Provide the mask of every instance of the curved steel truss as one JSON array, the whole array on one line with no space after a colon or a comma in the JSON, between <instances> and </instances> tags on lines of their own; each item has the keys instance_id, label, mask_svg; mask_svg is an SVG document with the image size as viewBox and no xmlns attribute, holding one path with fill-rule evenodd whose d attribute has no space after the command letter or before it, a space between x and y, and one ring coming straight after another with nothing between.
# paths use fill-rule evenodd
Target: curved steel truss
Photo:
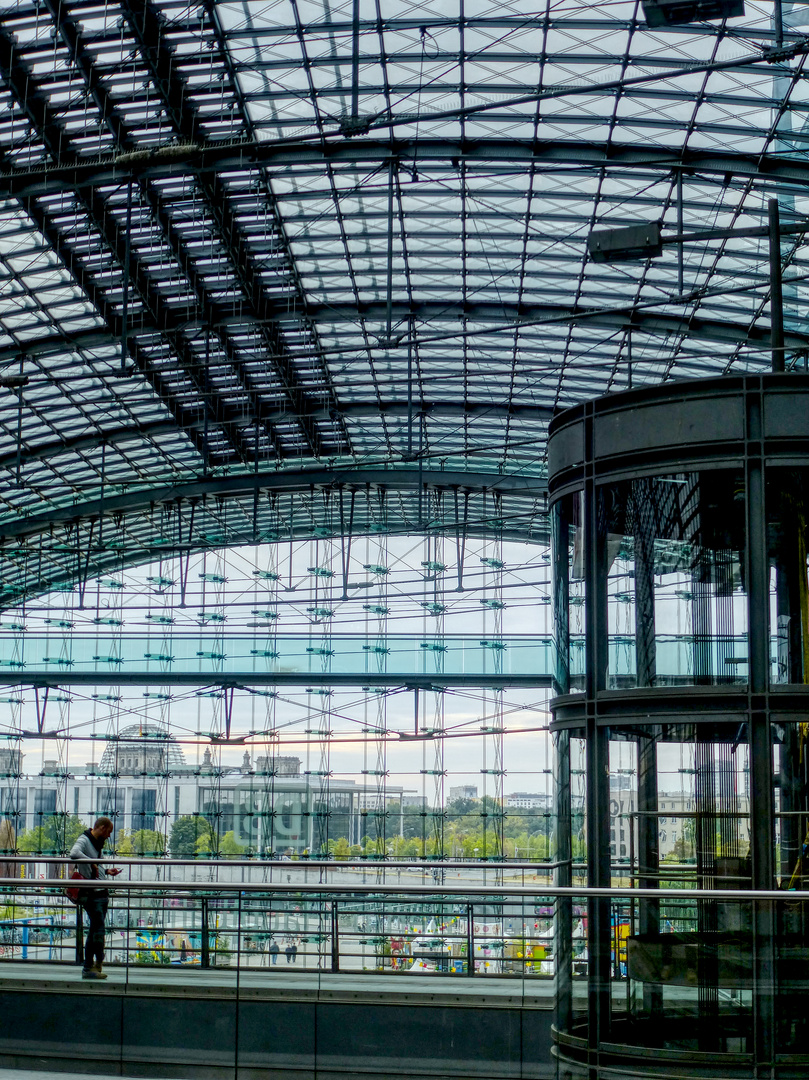
<instances>
[{"instance_id":1,"label":"curved steel truss","mask_svg":"<svg viewBox=\"0 0 809 1080\"><path fill-rule=\"evenodd\" d=\"M779 198L783 223L801 223L808 207L806 44L800 11L783 4L783 33L771 28L769 7L749 5L741 20L649 29L637 4L467 8L356 0L351 5L157 0L22 0L0 4L0 388L0 600L104 568L125 546L134 562L152 556L155 546L237 542L323 530L374 528L375 499L388 529L448 528L529 537L543 532L546 424L557 409L598 394L659 380L768 369L769 314L766 240L740 236L666 247L662 258L617 266L590 262L586 241L592 228L659 219L668 230L762 225L768 198ZM800 231L783 240L787 367L805 364L809 341L802 319L807 270Z\"/></svg>"}]
</instances>

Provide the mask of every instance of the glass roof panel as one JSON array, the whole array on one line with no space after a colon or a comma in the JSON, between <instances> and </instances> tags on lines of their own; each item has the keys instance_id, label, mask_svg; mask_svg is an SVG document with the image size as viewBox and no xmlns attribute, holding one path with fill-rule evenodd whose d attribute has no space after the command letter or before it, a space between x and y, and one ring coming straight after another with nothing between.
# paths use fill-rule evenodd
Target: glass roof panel
<instances>
[{"instance_id":1,"label":"glass roof panel","mask_svg":"<svg viewBox=\"0 0 809 1080\"><path fill-rule=\"evenodd\" d=\"M785 52L773 63L772 5L747 2L744 17L649 30L636 3L546 5L363 0L339 8L319 0L187 4L174 0L0 0L0 467L6 471L1 515L58 513L115 485L119 493L183 481L209 482L306 469L402 468L447 460L471 473L519 474L543 483L547 423L554 410L599 394L669 379L769 369L769 251L764 234L671 240L680 231L762 229L773 197L781 214L787 366L802 366L809 349L803 318L807 287L802 225L809 203L805 11L785 11ZM666 238L660 257L612 264L593 263L586 244L591 231L660 221Z\"/></svg>"}]
</instances>

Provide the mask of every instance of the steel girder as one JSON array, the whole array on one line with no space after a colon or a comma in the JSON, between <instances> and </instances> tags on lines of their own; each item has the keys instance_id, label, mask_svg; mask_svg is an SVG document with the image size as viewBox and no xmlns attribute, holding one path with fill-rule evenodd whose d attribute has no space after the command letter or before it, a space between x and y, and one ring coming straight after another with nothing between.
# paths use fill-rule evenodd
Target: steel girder
<instances>
[{"instance_id":1,"label":"steel girder","mask_svg":"<svg viewBox=\"0 0 809 1080\"><path fill-rule=\"evenodd\" d=\"M649 143L642 146L601 141L477 138L408 138L399 136L388 140L367 138L318 141L290 138L255 143L244 140L205 144L195 141L114 154L94 160L27 168L6 168L0 175L0 194L26 199L49 193L120 183L129 176L163 178L179 175L191 168L196 174L255 168L282 169L293 165L321 167L327 164L387 162L392 158L403 165L498 163L522 167L531 166L580 172L584 169L636 172L682 170L724 187L730 176L803 189L809 184L809 164L803 154L766 153L694 148L670 148Z\"/></svg>"}]
</instances>

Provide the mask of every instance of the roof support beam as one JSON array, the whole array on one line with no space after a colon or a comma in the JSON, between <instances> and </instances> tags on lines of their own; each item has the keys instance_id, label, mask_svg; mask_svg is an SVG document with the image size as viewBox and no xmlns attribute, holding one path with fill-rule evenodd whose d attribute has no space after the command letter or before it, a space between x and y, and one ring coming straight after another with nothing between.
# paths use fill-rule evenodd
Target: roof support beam
<instances>
[{"instance_id":1,"label":"roof support beam","mask_svg":"<svg viewBox=\"0 0 809 1080\"><path fill-rule=\"evenodd\" d=\"M636 309L632 307L599 309L582 305L572 306L545 304L527 304L521 307L501 302L465 304L458 302L429 301L410 305L394 301L393 318L398 323L405 323L409 318L425 324L456 323L463 317L472 322L489 324L494 334L499 324L513 331L516 324L522 324L526 333L533 329L538 333L543 325L558 324L577 324L615 329L631 328L636 332L662 336L681 335L729 344L750 343L769 343L769 326L750 326L706 319L693 315L690 306L682 316L663 314L646 308ZM311 308L314 317L336 323L369 320L383 324L387 317L387 305L383 302L363 304L360 308L350 305ZM809 336L792 331L786 335L793 339L786 348L805 349ZM435 328L434 335L453 341L453 333ZM433 336L428 325L420 328L416 339ZM408 342L403 337L398 346L405 351ZM458 328L458 337L464 329Z\"/></svg>"},{"instance_id":2,"label":"roof support beam","mask_svg":"<svg viewBox=\"0 0 809 1080\"><path fill-rule=\"evenodd\" d=\"M639 334L667 336L687 334L695 339L733 345L747 342L765 347L769 340L769 328L674 314L663 314L650 308L626 309L540 304L532 304L522 307L501 303L494 304L472 303L465 305L426 301L410 307L396 302L392 305L393 318L402 323L412 320L422 323L421 334L430 338L429 326L440 327L445 321L458 329L460 316L488 326L476 336L493 338L502 331L513 331L516 323L523 323L525 331L535 330L538 334L543 324L579 323L614 330L631 328ZM87 332L76 338L43 338L26 346L25 352L38 356L59 355L67 352L97 349L114 342L115 338L104 330ZM387 304L365 305L361 308L346 304L311 308L312 315L333 323L359 323L364 319L384 322L387 316ZM809 348L809 334L789 328L785 330L785 348L797 351ZM19 359L20 349L0 349L0 365ZM313 415L326 414L326 407L321 401L307 405ZM331 410L342 415L347 409L338 402ZM408 340L403 336L398 347L406 351ZM277 415L271 410L264 415L272 423ZM452 334L447 334L447 341L453 342ZM436 328L436 335L445 332Z\"/></svg>"},{"instance_id":3,"label":"roof support beam","mask_svg":"<svg viewBox=\"0 0 809 1080\"><path fill-rule=\"evenodd\" d=\"M44 0L45 5L51 15L74 62L81 72L87 88L121 151L134 150L138 146L117 115L114 102L99 79L91 54L84 46L78 26L67 12L66 6L57 0ZM159 223L164 237L183 272L189 281L203 310L217 310L217 306L210 299L193 262L184 246L179 240L175 226L162 203L155 185L145 177L141 177L139 183L141 194L150 206L154 220ZM251 391L243 376L241 380L251 404L252 415L243 418L242 425L246 427L257 420L268 426L264 418L265 407L259 397ZM218 311L212 321L219 331L219 339L233 369L238 372L242 364L228 337L219 326ZM279 441L275 432L268 430L276 451L280 455Z\"/></svg>"},{"instance_id":4,"label":"roof support beam","mask_svg":"<svg viewBox=\"0 0 809 1080\"><path fill-rule=\"evenodd\" d=\"M252 671L223 676L219 673L180 673L144 671L140 672L115 671L77 672L67 668L58 672L16 672L3 670L0 680L0 686L39 687L143 685L153 684L196 687L293 686L355 687L370 686L404 687L409 690L422 690L460 688L539 688L553 686L553 676L543 673L524 675L468 674L432 675L395 673L390 675L372 673L357 675L322 672L308 673L264 673Z\"/></svg>"},{"instance_id":5,"label":"roof support beam","mask_svg":"<svg viewBox=\"0 0 809 1080\"><path fill-rule=\"evenodd\" d=\"M19 516L0 522L0 540L38 535L54 526L104 516L133 514L158 505L206 497L232 498L264 492L310 491L314 488L332 489L342 486L375 487L387 490L452 489L516 495L531 499L544 499L547 489L546 478L522 475L512 476L494 473L386 467L372 468L355 467L259 473L203 479L191 483L140 488L123 494L112 494L80 504L75 503L23 518Z\"/></svg>"},{"instance_id":6,"label":"roof support beam","mask_svg":"<svg viewBox=\"0 0 809 1080\"><path fill-rule=\"evenodd\" d=\"M258 167L275 168L310 165L321 171L326 165L365 164L372 166L393 156L404 166L453 167L463 160L470 164L500 164L513 167L529 164L565 170L599 169L659 172L682 168L724 184L728 176L802 188L809 186L809 163L805 155L776 155L693 149L680 150L647 144L640 146L610 142L501 139L344 139L323 143L293 138L247 143L243 141L202 144L198 141L115 155L100 159L25 169L7 167L0 175L0 194L29 197L59 191L119 182L128 175L163 177L179 176L191 169L198 175L221 170L240 170Z\"/></svg>"},{"instance_id":7,"label":"roof support beam","mask_svg":"<svg viewBox=\"0 0 809 1080\"><path fill-rule=\"evenodd\" d=\"M555 413L550 406L429 401L419 404L418 413L433 418L455 420L481 418L500 420L510 417L547 424ZM177 434L177 426L171 422L160 421L152 424L129 426L104 431L103 442L109 446L130 443L136 440L153 439ZM341 419L349 422L391 416L405 420L410 416L407 402L383 403L381 407L374 401L348 403L339 407ZM74 454L90 451L99 445L99 436L96 433L62 441L42 444L26 451L26 462L55 458L62 453ZM0 469L16 467L17 453L15 449L4 455L0 455ZM312 407L313 418L325 420L330 417L330 409ZM268 422L280 421L287 415L280 410L267 415ZM189 426L202 429L203 422L198 419Z\"/></svg>"},{"instance_id":8,"label":"roof support beam","mask_svg":"<svg viewBox=\"0 0 809 1080\"><path fill-rule=\"evenodd\" d=\"M246 412L224 405L208 384L208 374L190 347L186 334L189 328L202 334L215 332L232 370L240 374L241 364L216 306L211 304L193 264L149 180L140 177L139 188L181 268L196 293L200 313L213 309L212 327L203 318L180 320L162 299L116 221L92 189L76 192L81 206L123 267L129 254L129 281L152 318L145 328L142 312L133 320L127 335L128 353L157 390L147 357L137 339L138 333L152 330L167 338L186 375L194 385L202 403L201 410L209 412L212 424L226 435L241 462L253 461L255 455L245 447L241 432L254 427L256 421L265 424L266 407L242 376L240 380L251 408ZM13 39L0 27L0 71L8 81L55 162L77 159L34 81L16 58ZM135 144L116 115L114 105L97 76L90 54L83 46L78 29L62 5L45 0L66 45L108 127L122 150L131 150ZM113 332L112 341L119 337L122 329L117 311L110 308L103 291L98 290L78 259L72 257L65 248L58 230L53 227L39 205L28 208L55 251L65 263ZM190 434L204 460L210 457L203 425L194 425ZM274 431L268 430L276 448L280 445ZM278 335L274 325L263 332ZM168 404L166 391L159 396ZM288 424L290 417L288 409L284 418Z\"/></svg>"}]
</instances>

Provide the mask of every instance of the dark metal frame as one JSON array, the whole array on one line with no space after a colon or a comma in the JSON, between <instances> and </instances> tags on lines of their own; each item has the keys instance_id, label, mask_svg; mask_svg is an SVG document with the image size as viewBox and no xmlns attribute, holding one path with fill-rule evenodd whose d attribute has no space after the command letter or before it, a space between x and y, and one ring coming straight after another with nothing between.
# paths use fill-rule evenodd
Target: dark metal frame
<instances>
[{"instance_id":1,"label":"dark metal frame","mask_svg":"<svg viewBox=\"0 0 809 1080\"><path fill-rule=\"evenodd\" d=\"M771 725L804 719L809 701L809 687L770 685L768 541L765 516L764 479L767 466L806 464L809 459L809 433L805 420L809 403L809 377L778 374L681 383L602 398L563 413L551 423L549 447L549 488L551 509L566 494L584 491L586 642L586 676L583 694L569 694L563 664L556 679L561 694L552 701L560 777L569 776L569 738L574 734L586 739L587 884L594 887L610 886L608 748L611 728L673 723L714 724L719 720L748 725L751 768L750 799L752 890L772 889L775 881L775 816ZM606 689L607 622L606 553L596 526L598 486L616 481L722 466L744 470L746 497L746 581L749 635L748 685L734 689L721 686L657 687L640 684L634 689ZM593 898L589 906L589 1012L585 1032L571 1037L570 1000L563 992L559 1001L560 1059L589 1064L591 1080L601 1075L600 1068L616 1067L616 1035L610 1036L610 903ZM759 902L753 905L754 959L754 1033L750 1072L737 1062L738 1075L757 1076L777 1069L774 1036L776 1017L776 915L773 903ZM564 652L566 636L567 540L554 532L559 647ZM560 793L561 823L570 829L569 783ZM639 808L657 800L640 776ZM646 927L656 918L654 900L640 910ZM633 1076L645 1073L636 1056L622 1064ZM677 1068L708 1068L708 1060L682 1059ZM570 837L561 842L569 858Z\"/></svg>"}]
</instances>

